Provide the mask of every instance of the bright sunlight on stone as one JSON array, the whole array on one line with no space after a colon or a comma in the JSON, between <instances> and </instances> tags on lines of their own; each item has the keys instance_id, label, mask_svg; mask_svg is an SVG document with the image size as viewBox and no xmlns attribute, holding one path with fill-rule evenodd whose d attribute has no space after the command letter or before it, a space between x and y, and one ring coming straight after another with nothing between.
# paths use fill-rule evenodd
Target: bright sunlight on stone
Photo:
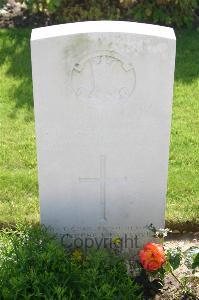
<instances>
[{"instance_id":1,"label":"bright sunlight on stone","mask_svg":"<svg viewBox=\"0 0 199 300\"><path fill-rule=\"evenodd\" d=\"M38 162L41 223L51 227L59 234L67 247L107 247L111 245L111 239L117 236L121 236L124 250L138 250L146 241L151 240L147 227L151 223L158 228L164 227L165 201L166 197L170 130L175 57L175 34L171 28L130 22L102 21L94 21L52 26L32 30L31 45Z\"/></svg>"}]
</instances>

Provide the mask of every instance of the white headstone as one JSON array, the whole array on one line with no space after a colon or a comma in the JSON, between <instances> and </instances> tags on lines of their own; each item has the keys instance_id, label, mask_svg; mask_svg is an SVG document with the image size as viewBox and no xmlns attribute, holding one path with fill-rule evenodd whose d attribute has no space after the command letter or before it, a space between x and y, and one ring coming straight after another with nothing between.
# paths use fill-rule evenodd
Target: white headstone
<instances>
[{"instance_id":1,"label":"white headstone","mask_svg":"<svg viewBox=\"0 0 199 300\"><path fill-rule=\"evenodd\" d=\"M165 201L166 196L170 130L175 54L175 34L171 28L129 22L99 21L97 22L86 22L52 26L33 30L31 40L32 64L37 143L41 223L51 227L62 236L67 246L96 246L104 247L108 245L112 237L119 236L126 239L122 248L139 248L149 239L146 227L152 223L156 228L164 227Z\"/></svg>"}]
</instances>

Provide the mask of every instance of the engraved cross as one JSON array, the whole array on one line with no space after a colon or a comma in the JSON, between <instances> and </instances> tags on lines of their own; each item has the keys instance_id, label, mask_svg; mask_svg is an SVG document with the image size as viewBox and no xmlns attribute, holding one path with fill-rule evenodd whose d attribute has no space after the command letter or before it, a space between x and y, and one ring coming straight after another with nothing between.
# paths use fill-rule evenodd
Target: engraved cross
<instances>
[{"instance_id":1,"label":"engraved cross","mask_svg":"<svg viewBox=\"0 0 199 300\"><path fill-rule=\"evenodd\" d=\"M106 157L105 155L101 155L100 158L100 175L99 177L89 178L79 178L79 182L98 182L100 185L100 198L101 212L103 220L106 221L106 182L112 180L127 180L127 177L119 178L110 178L106 177Z\"/></svg>"}]
</instances>

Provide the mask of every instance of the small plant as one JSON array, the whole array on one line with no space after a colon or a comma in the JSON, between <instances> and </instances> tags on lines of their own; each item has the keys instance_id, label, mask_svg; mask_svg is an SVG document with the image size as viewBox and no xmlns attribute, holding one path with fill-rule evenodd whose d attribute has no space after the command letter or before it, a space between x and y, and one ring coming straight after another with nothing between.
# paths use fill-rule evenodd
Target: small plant
<instances>
[{"instance_id":1,"label":"small plant","mask_svg":"<svg viewBox=\"0 0 199 300\"><path fill-rule=\"evenodd\" d=\"M188 286L188 281L185 276L181 278L175 275L175 271L184 263L192 272L194 274L199 267L199 247L191 247L187 250L183 252L180 247L172 249L164 249L163 243L163 239L167 234L170 230L166 229L162 229L156 230L152 223L148 228L154 233L154 237L159 238L160 243L148 243L140 250L139 255L139 262L132 261L132 269L136 266L134 265L140 266L140 273L148 282L152 282L155 280L160 283L160 287L163 286L163 281L166 274L170 273L179 285L182 294L189 296L195 297L193 293Z\"/></svg>"},{"instance_id":2,"label":"small plant","mask_svg":"<svg viewBox=\"0 0 199 300\"><path fill-rule=\"evenodd\" d=\"M17 225L16 229L8 229L0 231L0 299L75 299L105 299L109 300L116 299L129 299L142 300L140 289L131 277L127 274L125 262L119 255L115 255L109 251L92 251L84 255L80 249L75 249L71 252L67 251L56 238L56 236L50 235L45 228L37 226Z\"/></svg>"},{"instance_id":3,"label":"small plant","mask_svg":"<svg viewBox=\"0 0 199 300\"><path fill-rule=\"evenodd\" d=\"M6 1L4 0L0 0L0 10L6 3Z\"/></svg>"}]
</instances>

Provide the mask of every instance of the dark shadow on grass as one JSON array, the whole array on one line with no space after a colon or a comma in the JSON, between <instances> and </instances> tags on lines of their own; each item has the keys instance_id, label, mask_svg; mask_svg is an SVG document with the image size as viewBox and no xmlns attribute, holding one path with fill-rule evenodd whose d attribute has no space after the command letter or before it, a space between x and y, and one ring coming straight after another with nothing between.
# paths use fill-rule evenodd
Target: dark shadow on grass
<instances>
[{"instance_id":1,"label":"dark shadow on grass","mask_svg":"<svg viewBox=\"0 0 199 300\"><path fill-rule=\"evenodd\" d=\"M184 222L178 221L174 222L169 220L166 220L165 228L168 228L174 231L174 230L178 230L181 233L185 232L190 233L190 232L192 233L199 232L199 224L197 220L190 221ZM11 228L15 229L16 227L16 223L15 221L11 222L12 221L8 222L0 220L0 229ZM37 226L39 225L39 222L35 222L27 221L27 223L34 224Z\"/></svg>"},{"instance_id":2,"label":"dark shadow on grass","mask_svg":"<svg viewBox=\"0 0 199 300\"><path fill-rule=\"evenodd\" d=\"M177 45L176 54L176 60L175 77L175 81L180 81L187 84L192 83L195 79L199 78L199 32L195 29L196 30L191 29L193 30L176 31L176 41Z\"/></svg>"},{"instance_id":3,"label":"dark shadow on grass","mask_svg":"<svg viewBox=\"0 0 199 300\"><path fill-rule=\"evenodd\" d=\"M185 222L177 220L176 221L166 220L165 228L168 228L172 230L172 231L177 230L182 233L185 231L188 232L199 232L199 225L198 220L185 221Z\"/></svg>"},{"instance_id":4,"label":"dark shadow on grass","mask_svg":"<svg viewBox=\"0 0 199 300\"><path fill-rule=\"evenodd\" d=\"M27 109L32 111L33 106L32 87L31 65L30 52L30 37L31 29L8 29L6 30L0 30L0 39L1 43L0 50L0 68L5 62L8 66L6 75L11 78L19 80L16 84L13 80L13 87L10 88L9 92L9 96L15 103L15 109L10 116L14 118L16 110L25 107Z\"/></svg>"}]
</instances>

